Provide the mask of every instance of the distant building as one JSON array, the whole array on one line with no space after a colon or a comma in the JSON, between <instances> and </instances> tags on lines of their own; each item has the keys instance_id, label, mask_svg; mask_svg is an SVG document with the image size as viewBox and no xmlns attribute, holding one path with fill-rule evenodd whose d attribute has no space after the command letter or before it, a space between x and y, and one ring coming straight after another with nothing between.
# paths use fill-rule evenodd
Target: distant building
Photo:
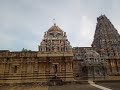
<instances>
[{"instance_id":1,"label":"distant building","mask_svg":"<svg viewBox=\"0 0 120 90\"><path fill-rule=\"evenodd\" d=\"M101 15L101 16L97 18L98 23L97 24L93 42L91 47L74 47L72 48L65 32L62 30L55 24L49 29L44 34L44 36L39 46L38 51L30 51L25 50L17 52L11 52L8 50L0 50L0 83L39 83L56 84L60 84L63 82L68 82L77 80L98 79L104 79L108 77L106 76L113 76L120 75L120 36L117 31L106 16L105 15Z\"/></svg>"}]
</instances>

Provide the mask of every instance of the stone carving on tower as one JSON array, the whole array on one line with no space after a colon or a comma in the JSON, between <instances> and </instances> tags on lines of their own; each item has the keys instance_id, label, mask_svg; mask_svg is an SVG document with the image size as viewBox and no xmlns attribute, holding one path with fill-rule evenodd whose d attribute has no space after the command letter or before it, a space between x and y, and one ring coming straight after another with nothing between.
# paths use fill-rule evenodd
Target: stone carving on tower
<instances>
[{"instance_id":1,"label":"stone carving on tower","mask_svg":"<svg viewBox=\"0 0 120 90\"><path fill-rule=\"evenodd\" d=\"M120 36L118 32L110 21L105 15L101 15L101 16L97 18L97 23L95 32L94 39L92 45L93 48L99 53L100 53L100 55L107 59L112 58L120 58Z\"/></svg>"},{"instance_id":2,"label":"stone carving on tower","mask_svg":"<svg viewBox=\"0 0 120 90\"><path fill-rule=\"evenodd\" d=\"M45 32L44 37L41 43L40 42L39 51L45 53L43 52L52 53L58 53L59 52L60 53L65 52L63 53L67 52L65 53L71 53L72 52L72 48L69 41L68 41L67 37L66 32L62 31L55 23L49 30Z\"/></svg>"}]
</instances>

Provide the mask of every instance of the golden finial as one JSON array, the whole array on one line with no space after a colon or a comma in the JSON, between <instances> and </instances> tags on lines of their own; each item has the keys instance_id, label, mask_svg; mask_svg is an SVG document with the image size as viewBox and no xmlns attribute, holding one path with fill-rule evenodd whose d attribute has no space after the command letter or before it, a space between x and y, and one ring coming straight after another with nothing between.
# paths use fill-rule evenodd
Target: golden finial
<instances>
[{"instance_id":1,"label":"golden finial","mask_svg":"<svg viewBox=\"0 0 120 90\"><path fill-rule=\"evenodd\" d=\"M56 26L55 19L54 17L53 22L55 27Z\"/></svg>"}]
</instances>

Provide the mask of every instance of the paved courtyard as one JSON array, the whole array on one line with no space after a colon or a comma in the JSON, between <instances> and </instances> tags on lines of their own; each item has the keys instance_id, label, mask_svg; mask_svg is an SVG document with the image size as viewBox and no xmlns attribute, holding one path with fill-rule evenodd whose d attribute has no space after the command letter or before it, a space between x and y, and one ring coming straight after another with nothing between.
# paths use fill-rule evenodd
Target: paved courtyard
<instances>
[{"instance_id":1,"label":"paved courtyard","mask_svg":"<svg viewBox=\"0 0 120 90\"><path fill-rule=\"evenodd\" d=\"M80 84L82 85L78 84L70 84L72 85L68 85L56 86L37 86L39 85L35 86L33 85L29 85L25 86L27 85L17 86L0 86L0 90L102 90L100 89L99 89L91 85L87 84ZM120 90L120 82L103 82L101 83L97 83L97 85L98 85L114 90Z\"/></svg>"},{"instance_id":2,"label":"paved courtyard","mask_svg":"<svg viewBox=\"0 0 120 90\"><path fill-rule=\"evenodd\" d=\"M56 86L51 86L47 87L49 86L44 87L38 86L2 86L1 85L0 90L101 90L99 89L94 87L88 84L86 85L70 85Z\"/></svg>"},{"instance_id":3,"label":"paved courtyard","mask_svg":"<svg viewBox=\"0 0 120 90\"><path fill-rule=\"evenodd\" d=\"M120 82L108 82L104 83L99 83L97 84L108 88L109 88L113 90L120 90Z\"/></svg>"},{"instance_id":4,"label":"paved courtyard","mask_svg":"<svg viewBox=\"0 0 120 90\"><path fill-rule=\"evenodd\" d=\"M36 86L30 85L32 86L2 86L1 85L0 90L48 90L48 89L47 85L46 87Z\"/></svg>"},{"instance_id":5,"label":"paved courtyard","mask_svg":"<svg viewBox=\"0 0 120 90\"><path fill-rule=\"evenodd\" d=\"M88 84L86 85L69 85L57 86L53 86L49 87L49 89L47 90L101 90L99 89L94 87Z\"/></svg>"}]
</instances>

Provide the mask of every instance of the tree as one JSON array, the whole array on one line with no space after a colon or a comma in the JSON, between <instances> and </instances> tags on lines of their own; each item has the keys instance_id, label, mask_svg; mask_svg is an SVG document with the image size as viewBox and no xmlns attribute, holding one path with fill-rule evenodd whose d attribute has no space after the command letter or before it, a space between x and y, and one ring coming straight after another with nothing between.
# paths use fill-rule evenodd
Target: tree
<instances>
[{"instance_id":1,"label":"tree","mask_svg":"<svg viewBox=\"0 0 120 90\"><path fill-rule=\"evenodd\" d=\"M32 50L28 50L24 48L23 47L22 52L30 52Z\"/></svg>"}]
</instances>

